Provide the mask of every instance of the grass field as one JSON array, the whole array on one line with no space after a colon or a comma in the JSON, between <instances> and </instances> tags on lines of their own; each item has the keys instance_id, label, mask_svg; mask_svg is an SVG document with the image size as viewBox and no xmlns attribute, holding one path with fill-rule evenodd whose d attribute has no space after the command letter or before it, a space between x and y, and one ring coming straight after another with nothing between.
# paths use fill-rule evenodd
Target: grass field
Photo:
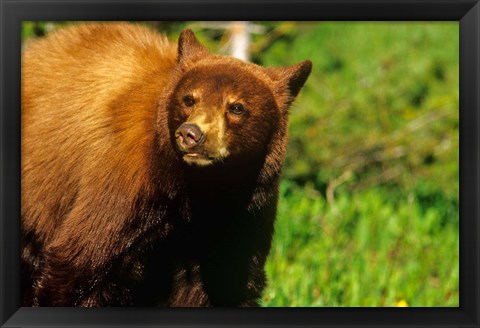
<instances>
[{"instance_id":1,"label":"grass field","mask_svg":"<svg viewBox=\"0 0 480 328\"><path fill-rule=\"evenodd\" d=\"M334 204L330 204L315 190L309 187L300 189L286 182L282 186L274 243L267 267L269 285L263 297L263 306L394 306L404 304L411 306L458 306L458 253L458 210L454 200L430 207L424 203L428 201L420 198L413 193L395 198L384 197L388 192L379 188L353 195L341 192Z\"/></svg>"},{"instance_id":2,"label":"grass field","mask_svg":"<svg viewBox=\"0 0 480 328\"><path fill-rule=\"evenodd\" d=\"M291 63L307 58L314 62L314 69L305 88L291 111L289 148L279 204L275 238L267 267L269 283L263 299L263 306L459 306L458 161L458 25L454 23L321 23L297 27L303 32L287 45L277 41L263 58L265 64L282 64L282 52L288 52Z\"/></svg>"}]
</instances>

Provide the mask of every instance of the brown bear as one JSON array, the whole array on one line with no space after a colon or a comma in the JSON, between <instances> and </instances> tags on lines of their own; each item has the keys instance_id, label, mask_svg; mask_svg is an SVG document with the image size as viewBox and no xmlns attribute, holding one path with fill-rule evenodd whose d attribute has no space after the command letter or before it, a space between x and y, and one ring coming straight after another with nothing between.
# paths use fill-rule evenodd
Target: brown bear
<instances>
[{"instance_id":1,"label":"brown bear","mask_svg":"<svg viewBox=\"0 0 480 328\"><path fill-rule=\"evenodd\" d=\"M311 72L311 61L305 61L290 67L266 68L232 58L213 54L200 44L190 30L182 31L177 46L164 36L145 27L124 23L90 23L71 26L52 33L45 38L27 43L22 55L22 255L22 306L29 306L231 306L257 306L266 282L264 266L270 248L277 203L279 177L286 148L288 108Z\"/></svg>"}]
</instances>

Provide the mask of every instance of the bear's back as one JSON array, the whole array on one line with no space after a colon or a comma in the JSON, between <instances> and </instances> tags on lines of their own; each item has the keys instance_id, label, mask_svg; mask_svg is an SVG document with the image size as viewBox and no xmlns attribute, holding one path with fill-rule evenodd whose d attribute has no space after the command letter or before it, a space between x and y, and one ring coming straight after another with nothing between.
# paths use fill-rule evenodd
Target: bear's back
<instances>
[{"instance_id":1,"label":"bear's back","mask_svg":"<svg viewBox=\"0 0 480 328\"><path fill-rule=\"evenodd\" d=\"M149 164L146 152L150 151L154 136L155 111L159 96L170 80L176 61L177 46L162 35L141 26L121 23L94 23L73 26L51 33L48 37L27 43L22 55L22 185L30 187L22 189L22 219L26 229L36 230L45 241L49 239L58 224L84 195L102 191L108 183L112 188L125 189L123 194L134 194L144 187ZM86 185L93 190L80 190ZM107 181L114 177L116 181Z\"/></svg>"},{"instance_id":2,"label":"bear's back","mask_svg":"<svg viewBox=\"0 0 480 328\"><path fill-rule=\"evenodd\" d=\"M23 86L25 90L22 102L29 104L35 101L34 105L53 102L52 95L60 93L67 95L76 95L71 99L60 99L62 104L67 100L69 107L60 109L53 109L57 114L61 114L73 107L84 107L87 103L91 107L100 106L109 102L123 92L129 86L137 82L153 72L161 72L171 70L175 64L176 54L176 45L172 43L164 36L143 27L130 24L115 23L88 24L74 25L52 33L46 38L30 42L26 44L22 59ZM23 114L28 115L36 106L26 106ZM41 108L43 113L51 108Z\"/></svg>"}]
</instances>

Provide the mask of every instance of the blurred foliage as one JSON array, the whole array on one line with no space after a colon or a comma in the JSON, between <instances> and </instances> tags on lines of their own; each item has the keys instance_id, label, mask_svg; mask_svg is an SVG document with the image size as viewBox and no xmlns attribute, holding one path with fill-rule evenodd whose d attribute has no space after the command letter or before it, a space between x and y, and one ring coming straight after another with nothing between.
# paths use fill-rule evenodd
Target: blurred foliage
<instances>
[{"instance_id":1,"label":"blurred foliage","mask_svg":"<svg viewBox=\"0 0 480 328\"><path fill-rule=\"evenodd\" d=\"M289 33L296 33L296 37L277 39L263 58L262 65L282 65L288 60L292 64L305 58L311 59L314 63L313 73L292 110L290 129L289 147L285 175L288 179L302 184L312 180L319 190L327 190L326 186L341 182L346 183L352 192L380 184L395 188L409 189L418 188L444 192L448 198L458 198L458 126L459 122L458 53L458 25L453 23L322 23L318 24L302 24ZM335 181L340 178L346 181Z\"/></svg>"},{"instance_id":2,"label":"blurred foliage","mask_svg":"<svg viewBox=\"0 0 480 328\"><path fill-rule=\"evenodd\" d=\"M270 282L264 296L264 306L458 306L459 260L458 230L459 180L459 32L458 22L255 22L265 30L252 36L251 61L267 66L290 65L309 58L314 63L312 74L291 109L288 148L281 191L275 237L267 268ZM184 27L192 28L201 42L215 52L225 53L228 37L223 22L150 22L144 23L167 34L175 41ZM64 23L24 22L22 32L24 39L44 34Z\"/></svg>"},{"instance_id":3,"label":"blurred foliage","mask_svg":"<svg viewBox=\"0 0 480 328\"><path fill-rule=\"evenodd\" d=\"M405 302L411 306L458 306L458 292L459 90L459 32L457 23L286 23L271 25L272 33L277 35L258 60L264 65L286 65L310 58L314 64L312 75L291 110L288 149L274 245L267 269L271 283L265 295L264 306L393 306Z\"/></svg>"}]
</instances>

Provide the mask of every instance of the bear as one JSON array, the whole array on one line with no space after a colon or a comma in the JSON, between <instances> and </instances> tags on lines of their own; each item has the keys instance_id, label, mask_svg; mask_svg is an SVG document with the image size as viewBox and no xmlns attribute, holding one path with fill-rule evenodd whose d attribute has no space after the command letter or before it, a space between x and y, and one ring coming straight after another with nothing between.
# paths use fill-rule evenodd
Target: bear
<instances>
[{"instance_id":1,"label":"bear","mask_svg":"<svg viewBox=\"0 0 480 328\"><path fill-rule=\"evenodd\" d=\"M210 52L188 28L182 31L176 44L160 33L142 25L118 22L90 22L67 26L26 44L22 52L21 111L21 240L22 306L66 306L89 307L122 306L206 307L227 306L258 306L266 283L264 266L271 246L278 199L279 180L286 149L289 107L310 75L312 63L308 60L286 67L265 67Z\"/></svg>"}]
</instances>

